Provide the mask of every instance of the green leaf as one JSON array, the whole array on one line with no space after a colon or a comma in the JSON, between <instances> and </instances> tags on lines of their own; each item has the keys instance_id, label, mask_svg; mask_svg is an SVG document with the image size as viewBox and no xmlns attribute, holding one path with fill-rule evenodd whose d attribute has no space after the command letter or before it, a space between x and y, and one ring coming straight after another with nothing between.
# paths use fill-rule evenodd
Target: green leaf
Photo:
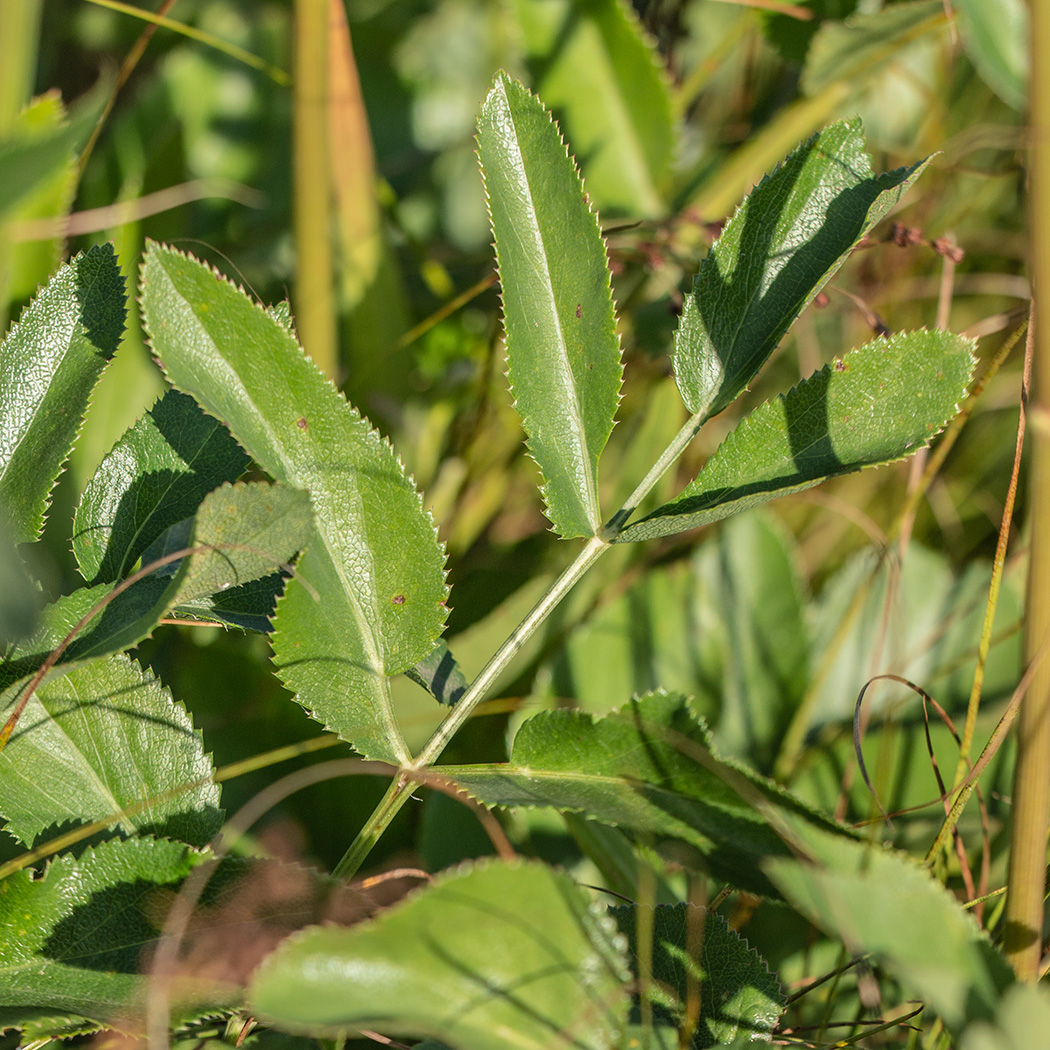
<instances>
[{"instance_id":1,"label":"green leaf","mask_svg":"<svg viewBox=\"0 0 1050 1050\"><path fill-rule=\"evenodd\" d=\"M844 20L828 20L816 32L810 47L801 80L802 89L808 96L815 96L836 80L856 84L858 79L884 67L909 43L948 24L942 0L919 0L888 5L874 13L854 16Z\"/></svg>"},{"instance_id":2,"label":"green leaf","mask_svg":"<svg viewBox=\"0 0 1050 1050\"><path fill-rule=\"evenodd\" d=\"M407 670L406 675L433 695L438 702L449 706L454 705L468 688L468 683L444 639L438 641L433 652L413 668Z\"/></svg>"},{"instance_id":3,"label":"green leaf","mask_svg":"<svg viewBox=\"0 0 1050 1050\"><path fill-rule=\"evenodd\" d=\"M999 1002L995 1024L979 1021L967 1028L960 1044L961 1050L1014 1050L1020 1046L1028 1050L1050 1050L1050 996L1044 984L1017 984L1007 989Z\"/></svg>"},{"instance_id":4,"label":"green leaf","mask_svg":"<svg viewBox=\"0 0 1050 1050\"><path fill-rule=\"evenodd\" d=\"M277 600L283 591L290 574L278 571L257 580L191 601L181 601L172 608L172 615L206 621L216 621L245 630L263 633L270 633Z\"/></svg>"},{"instance_id":5,"label":"green leaf","mask_svg":"<svg viewBox=\"0 0 1050 1050\"><path fill-rule=\"evenodd\" d=\"M959 32L967 53L981 77L1003 101L1020 112L1024 111L1028 92L1030 31L1028 9L1023 0L998 0L994 5L980 0L956 0L954 6Z\"/></svg>"},{"instance_id":6,"label":"green leaf","mask_svg":"<svg viewBox=\"0 0 1050 1050\"><path fill-rule=\"evenodd\" d=\"M431 651L445 618L444 554L418 494L390 448L319 372L283 325L197 261L166 248L150 244L143 269L142 308L154 348L174 384L192 394L208 412L225 422L252 458L271 475L311 494L316 519L307 551L278 606L273 644L279 675L313 716L370 756L401 763L409 758L390 705L388 676L408 670Z\"/></svg>"},{"instance_id":7,"label":"green leaf","mask_svg":"<svg viewBox=\"0 0 1050 1050\"><path fill-rule=\"evenodd\" d=\"M221 825L220 788L211 782L213 767L186 711L154 676L124 656L113 656L51 674L33 694L0 758L0 815L7 819L6 829L30 847L70 823L79 824L101 819L140 802L150 803L116 821L126 835L145 828L200 846L209 841ZM0 696L0 713L17 701L25 683L18 683Z\"/></svg>"},{"instance_id":8,"label":"green leaf","mask_svg":"<svg viewBox=\"0 0 1050 1050\"><path fill-rule=\"evenodd\" d=\"M516 7L535 90L558 115L560 122L581 161L591 198L604 213L634 218L663 216L666 208L662 192L671 170L675 133L668 79L654 47L646 38L632 8L621 0L591 0L583 4L562 0L517 0Z\"/></svg>"},{"instance_id":9,"label":"green leaf","mask_svg":"<svg viewBox=\"0 0 1050 1050\"><path fill-rule=\"evenodd\" d=\"M107 76L76 106L67 123L30 134L23 127L19 133L0 142L0 186L4 187L0 200L0 220L5 219L14 208L66 168L72 155L80 150L87 140L102 111L113 85Z\"/></svg>"},{"instance_id":10,"label":"green leaf","mask_svg":"<svg viewBox=\"0 0 1050 1050\"><path fill-rule=\"evenodd\" d=\"M276 568L283 568L310 538L313 528L309 493L278 484L256 483L224 484L205 498L193 520L188 546L204 549L177 563L179 579L172 604L194 601L271 575ZM179 529L175 528L155 550L159 558L180 548Z\"/></svg>"},{"instance_id":11,"label":"green leaf","mask_svg":"<svg viewBox=\"0 0 1050 1050\"><path fill-rule=\"evenodd\" d=\"M542 493L554 528L564 538L594 535L602 524L597 485L597 462L614 424L622 371L608 267L597 218L584 197L580 179L555 126L540 101L519 84L500 73L483 106L478 131L479 153L495 239L502 294L510 383L528 438L527 445L543 476Z\"/></svg>"},{"instance_id":12,"label":"green leaf","mask_svg":"<svg viewBox=\"0 0 1050 1050\"><path fill-rule=\"evenodd\" d=\"M15 545L12 541L6 524L0 519L0 651L5 651L9 645L31 635L36 628L43 599L30 577Z\"/></svg>"},{"instance_id":13,"label":"green leaf","mask_svg":"<svg viewBox=\"0 0 1050 1050\"><path fill-rule=\"evenodd\" d=\"M629 702L623 709L598 720L577 711L560 710L540 713L524 723L515 739L509 764L442 766L439 770L486 804L505 806L546 806L586 815L640 834L680 839L698 850L712 876L756 893L770 894L773 888L757 866L762 857L790 855L790 850L767 818L769 812L789 811L840 834L849 832L806 808L784 790L740 766L713 755L708 731L694 716L685 697L655 693Z\"/></svg>"},{"instance_id":14,"label":"green leaf","mask_svg":"<svg viewBox=\"0 0 1050 1050\"><path fill-rule=\"evenodd\" d=\"M13 303L33 298L40 286L46 283L62 262L65 242L58 219L71 211L78 180L77 168L72 153L68 153L64 162L59 162L50 175L43 177L12 206L3 201L4 219L8 224L6 249L9 253L6 293ZM29 101L8 129L10 136L8 142L27 143L33 139L60 134L68 116L59 93L49 91ZM51 229L51 236L22 240L27 224L31 227L40 220Z\"/></svg>"},{"instance_id":15,"label":"green leaf","mask_svg":"<svg viewBox=\"0 0 1050 1050\"><path fill-rule=\"evenodd\" d=\"M794 907L827 933L840 939L852 954L871 953L880 967L900 981L909 994L924 1000L956 1036L969 1021L993 1019L1002 993L1013 981L1012 970L981 928L940 883L910 857L878 846L834 837L787 817L783 829L804 858L766 858L761 867Z\"/></svg>"},{"instance_id":16,"label":"green leaf","mask_svg":"<svg viewBox=\"0 0 1050 1050\"><path fill-rule=\"evenodd\" d=\"M683 400L691 412L706 417L719 413L747 387L792 323L838 269L861 238L897 203L925 166L925 162L876 177L865 150L862 125L856 120L835 123L798 148L747 196L700 267L684 309L675 342L674 371Z\"/></svg>"},{"instance_id":17,"label":"green leaf","mask_svg":"<svg viewBox=\"0 0 1050 1050\"><path fill-rule=\"evenodd\" d=\"M701 998L699 1022L690 1044L695 1049L728 1045L742 1037L751 1042L768 1042L784 1009L785 999L779 984L760 956L730 927L722 916L681 903L646 909L646 919L652 923L652 957L647 968L653 982L649 990L656 1026L669 1029L673 1037L666 1045L677 1048L677 1033L683 1022L690 976L698 984ZM609 911L628 940L631 965L636 982L639 976L637 923L641 906L617 907ZM639 997L635 993L631 1019L639 1045L644 1045L641 1035ZM687 926L691 917L696 927L694 934L701 953L698 966Z\"/></svg>"},{"instance_id":18,"label":"green leaf","mask_svg":"<svg viewBox=\"0 0 1050 1050\"><path fill-rule=\"evenodd\" d=\"M65 855L52 862L42 876L32 870L20 869L0 883L0 1028L19 1025L60 1012L135 1031L142 1024L147 979L140 974L144 950L159 933L158 888L180 883L205 857L182 843L144 838L108 841L77 856ZM187 976L177 985L176 998L206 997L216 1008L232 1002L231 988Z\"/></svg>"},{"instance_id":19,"label":"green leaf","mask_svg":"<svg viewBox=\"0 0 1050 1050\"><path fill-rule=\"evenodd\" d=\"M698 574L709 601L722 615L722 698L715 736L720 752L743 758L763 772L770 772L784 735L809 686L809 636L798 574L784 530L770 517L758 512L730 519L698 559Z\"/></svg>"},{"instance_id":20,"label":"green leaf","mask_svg":"<svg viewBox=\"0 0 1050 1050\"><path fill-rule=\"evenodd\" d=\"M73 550L82 574L90 583L113 582L127 575L144 550L169 527L192 516L205 496L223 482L233 482L248 468L248 458L220 423L204 414L191 397L169 390L142 419L129 429L103 461L85 489L74 523Z\"/></svg>"},{"instance_id":21,"label":"green leaf","mask_svg":"<svg viewBox=\"0 0 1050 1050\"><path fill-rule=\"evenodd\" d=\"M955 414L973 369L972 341L948 332L923 330L875 340L829 365L787 393L755 409L723 442L694 481L676 499L620 532L617 541L634 541L669 535L707 524L778 497L807 489L830 477L902 458L924 446Z\"/></svg>"},{"instance_id":22,"label":"green leaf","mask_svg":"<svg viewBox=\"0 0 1050 1050\"><path fill-rule=\"evenodd\" d=\"M150 635L167 611L183 601L191 601L241 585L285 566L311 535L309 494L283 486L257 483L222 486L205 498L194 519L172 529L146 553L156 560L183 549L196 548L196 553L159 567L107 601L114 589L109 583L82 588L58 599L44 610L39 631L13 648L0 668L0 682L7 684L35 670L90 612L97 610L61 655L63 664L128 649Z\"/></svg>"},{"instance_id":23,"label":"green leaf","mask_svg":"<svg viewBox=\"0 0 1050 1050\"><path fill-rule=\"evenodd\" d=\"M39 537L53 485L72 446L92 389L120 342L126 317L124 283L111 245L102 245L81 254L62 267L13 326L0 347L0 512L6 514L16 543L33 541Z\"/></svg>"},{"instance_id":24,"label":"green leaf","mask_svg":"<svg viewBox=\"0 0 1050 1050\"><path fill-rule=\"evenodd\" d=\"M367 1028L391 1035L430 1035L463 1050L505 1050L510 1040L517 1048L610 1048L616 1044L626 1011L623 960L608 919L590 904L585 893L563 874L540 864L484 862L440 875L428 887L369 922L353 928L313 927L291 937L260 966L249 989L250 1008L262 1021L285 1030L326 1037Z\"/></svg>"}]
</instances>

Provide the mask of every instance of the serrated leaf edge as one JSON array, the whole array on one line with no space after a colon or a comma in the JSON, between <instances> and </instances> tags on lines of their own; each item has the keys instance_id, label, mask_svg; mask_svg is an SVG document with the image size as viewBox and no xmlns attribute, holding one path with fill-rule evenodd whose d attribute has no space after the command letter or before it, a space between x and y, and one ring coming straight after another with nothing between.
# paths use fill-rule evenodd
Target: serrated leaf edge
<instances>
[{"instance_id":1,"label":"serrated leaf edge","mask_svg":"<svg viewBox=\"0 0 1050 1050\"><path fill-rule=\"evenodd\" d=\"M630 542L635 540L630 531L648 521L674 517L672 513L659 513L677 504L687 490L701 478L708 464L724 453L728 454L737 443L742 440L754 425L754 415L767 406L784 402L797 391L833 371L837 364L847 364L850 358L873 347L880 342L890 344L896 339L905 338L915 334L944 332L942 329L923 327L895 333L889 337L879 336L851 350L795 384L787 392L781 392L755 408L726 435L685 490L662 507L624 528L613 542ZM946 333L969 344L969 367L967 380L954 404L952 411L941 424L929 432L925 440L913 446L898 456L862 465L850 471L803 480L802 488L814 487L833 476L842 476L871 468L876 469L904 460L928 445L944 430L960 411L977 364L975 353L976 339L967 339L956 333ZM670 535L704 526L729 515L723 515L661 535ZM713 513L726 504L716 504L705 510Z\"/></svg>"},{"instance_id":2,"label":"serrated leaf edge","mask_svg":"<svg viewBox=\"0 0 1050 1050\"><path fill-rule=\"evenodd\" d=\"M145 259L150 250L180 257L205 269L221 283L232 289L268 319L288 342L291 347L315 369L325 385L352 414L355 420L364 422L367 428L367 438L390 453L397 465L406 488L412 492L424 519L429 522L436 545L442 556L442 597L437 604L444 609L450 590L448 582L447 551L432 513L425 505L422 495L393 445L348 401L329 376L320 371L305 352L293 332L272 315L267 307L250 296L243 286L219 271L212 263L199 259L188 252L149 239L141 267L136 302L144 316L143 295L146 282ZM401 733L392 711L389 693L389 679L419 661L388 670L381 653L377 651L375 631L362 615L354 590L341 575L341 559L335 556L324 537L323 530L317 528L332 561L344 583L344 591L358 621L367 629L361 632L362 639L369 639L370 654L381 673L383 685L383 720L393 731L391 738L400 743ZM157 363L171 386L193 397L192 392L184 389L172 380L160 356L154 350L152 336L147 332L146 341ZM308 704L301 701L298 692L293 689L301 706L327 730L334 732L342 738L342 734L319 717ZM288 595L287 588L278 597L272 622L275 626L272 639L279 635L278 616L281 605ZM271 660L279 677L283 679L271 643ZM432 642L442 635L446 625L447 611ZM201 409L225 427L225 422L210 412L194 398ZM406 761L410 757L406 752L400 756ZM396 750L405 751L402 743Z\"/></svg>"},{"instance_id":3,"label":"serrated leaf edge","mask_svg":"<svg viewBox=\"0 0 1050 1050\"><path fill-rule=\"evenodd\" d=\"M622 341L619 330L617 306L612 289L611 274L608 264L608 249L600 222L599 214L586 192L581 170L552 114L539 97L500 69L496 76L494 86L517 83L545 115L556 132L561 146L579 185L587 211L592 217L606 255L605 284L612 306L618 350L620 381L611 423L594 457L596 466L591 469L588 446L584 440L578 443L576 460L586 466L587 496L581 502L592 526L591 535L596 535L602 524L602 517L599 499L597 467L601 452L607 443L616 423L616 413L622 400L623 356ZM541 481L540 490L552 531L564 538L573 538L576 534L562 533L551 512L550 482L535 454L532 435L527 430L525 443L528 454L539 470ZM479 145L475 150L481 174L484 196L490 229L494 230L487 176L481 158ZM503 286L500 280L498 293L505 346L509 344L506 325ZM518 401L512 377L508 352L507 368L505 373L516 410ZM495 237L491 243L497 262L497 273L502 273L502 260ZM582 414L577 410L579 426L577 433L586 439L586 432L582 424ZM570 385L574 393L573 402L577 404L575 393L576 384L574 380ZM565 370L572 376L571 367L566 363Z\"/></svg>"}]
</instances>

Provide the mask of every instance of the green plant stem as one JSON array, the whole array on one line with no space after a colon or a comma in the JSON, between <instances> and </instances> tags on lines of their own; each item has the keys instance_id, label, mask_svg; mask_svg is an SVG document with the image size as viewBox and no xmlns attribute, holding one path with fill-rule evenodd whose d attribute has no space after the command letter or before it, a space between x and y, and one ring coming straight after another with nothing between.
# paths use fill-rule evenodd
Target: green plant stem
<instances>
[{"instance_id":1,"label":"green plant stem","mask_svg":"<svg viewBox=\"0 0 1050 1050\"><path fill-rule=\"evenodd\" d=\"M670 443L623 505L602 529L599 535L608 542L614 542L617 535L622 531L630 517L664 474L680 455L697 434L709 417L707 411L703 410L690 417Z\"/></svg>"},{"instance_id":2,"label":"green plant stem","mask_svg":"<svg viewBox=\"0 0 1050 1050\"><path fill-rule=\"evenodd\" d=\"M412 773L423 769L434 762L512 660L581 577L610 546L605 540L597 537L591 539L577 557L558 578L491 658L434 733L423 749L394 781L370 818L333 871L336 877L350 878L358 869L374 845L409 797L415 782Z\"/></svg>"},{"instance_id":3,"label":"green plant stem","mask_svg":"<svg viewBox=\"0 0 1050 1050\"><path fill-rule=\"evenodd\" d=\"M1030 265L1033 288L1033 360L1029 411L1033 420L1030 468L1030 509L1031 535L1027 595L1025 648L1027 659L1032 663L1050 632L1050 504L1050 433L1045 422L1050 418L1050 341L1043 314L1050 302L1050 239L1045 232L1050 226L1050 67L1042 60L1050 41L1050 5L1034 2L1030 5L1032 70L1030 86L1029 142L1030 146L1030 229L1035 231L1030 248ZM1003 949L1020 980L1036 981L1042 949L1048 821L1050 809L1050 662L1044 661L1036 668L1018 714L1016 759Z\"/></svg>"},{"instance_id":4,"label":"green plant stem","mask_svg":"<svg viewBox=\"0 0 1050 1050\"><path fill-rule=\"evenodd\" d=\"M385 830L411 795L415 774L434 762L513 659L582 576L611 546L631 515L696 435L708 417L705 410L692 416L680 430L621 508L563 572L492 657L439 726L422 750L392 783L369 819L333 871L335 877L348 878L355 874Z\"/></svg>"}]
</instances>

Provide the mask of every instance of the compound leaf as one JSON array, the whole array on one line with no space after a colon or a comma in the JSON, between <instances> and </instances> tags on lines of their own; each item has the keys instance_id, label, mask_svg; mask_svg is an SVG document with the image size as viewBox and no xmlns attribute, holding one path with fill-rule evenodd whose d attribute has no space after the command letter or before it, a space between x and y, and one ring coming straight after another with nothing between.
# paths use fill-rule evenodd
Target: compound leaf
<instances>
[{"instance_id":1,"label":"compound leaf","mask_svg":"<svg viewBox=\"0 0 1050 1050\"><path fill-rule=\"evenodd\" d=\"M584 197L580 178L554 123L540 101L518 83L500 73L483 106L478 131L478 147L496 245L503 304L510 383L528 437L527 444L543 475L542 492L554 530L564 537L593 535L601 525L596 465L614 424L622 370L607 260L597 218Z\"/></svg>"}]
</instances>

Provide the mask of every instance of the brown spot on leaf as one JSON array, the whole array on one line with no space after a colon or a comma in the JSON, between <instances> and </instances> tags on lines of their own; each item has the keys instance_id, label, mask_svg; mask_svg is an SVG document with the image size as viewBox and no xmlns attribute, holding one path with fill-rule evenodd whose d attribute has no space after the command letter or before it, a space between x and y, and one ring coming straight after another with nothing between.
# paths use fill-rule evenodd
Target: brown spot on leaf
<instances>
[{"instance_id":1,"label":"brown spot on leaf","mask_svg":"<svg viewBox=\"0 0 1050 1050\"><path fill-rule=\"evenodd\" d=\"M307 421L305 417L301 417L297 420L296 425L300 430L305 431L308 429L308 425Z\"/></svg>"},{"instance_id":2,"label":"brown spot on leaf","mask_svg":"<svg viewBox=\"0 0 1050 1050\"><path fill-rule=\"evenodd\" d=\"M834 371L840 373L847 371L848 367L842 358L836 358L833 363Z\"/></svg>"},{"instance_id":3,"label":"brown spot on leaf","mask_svg":"<svg viewBox=\"0 0 1050 1050\"><path fill-rule=\"evenodd\" d=\"M399 606L404 605L406 600L405 595L399 594L392 597L391 602L394 604Z\"/></svg>"},{"instance_id":4,"label":"brown spot on leaf","mask_svg":"<svg viewBox=\"0 0 1050 1050\"><path fill-rule=\"evenodd\" d=\"M575 318L580 319L582 315L582 304L577 303L575 310Z\"/></svg>"}]
</instances>

